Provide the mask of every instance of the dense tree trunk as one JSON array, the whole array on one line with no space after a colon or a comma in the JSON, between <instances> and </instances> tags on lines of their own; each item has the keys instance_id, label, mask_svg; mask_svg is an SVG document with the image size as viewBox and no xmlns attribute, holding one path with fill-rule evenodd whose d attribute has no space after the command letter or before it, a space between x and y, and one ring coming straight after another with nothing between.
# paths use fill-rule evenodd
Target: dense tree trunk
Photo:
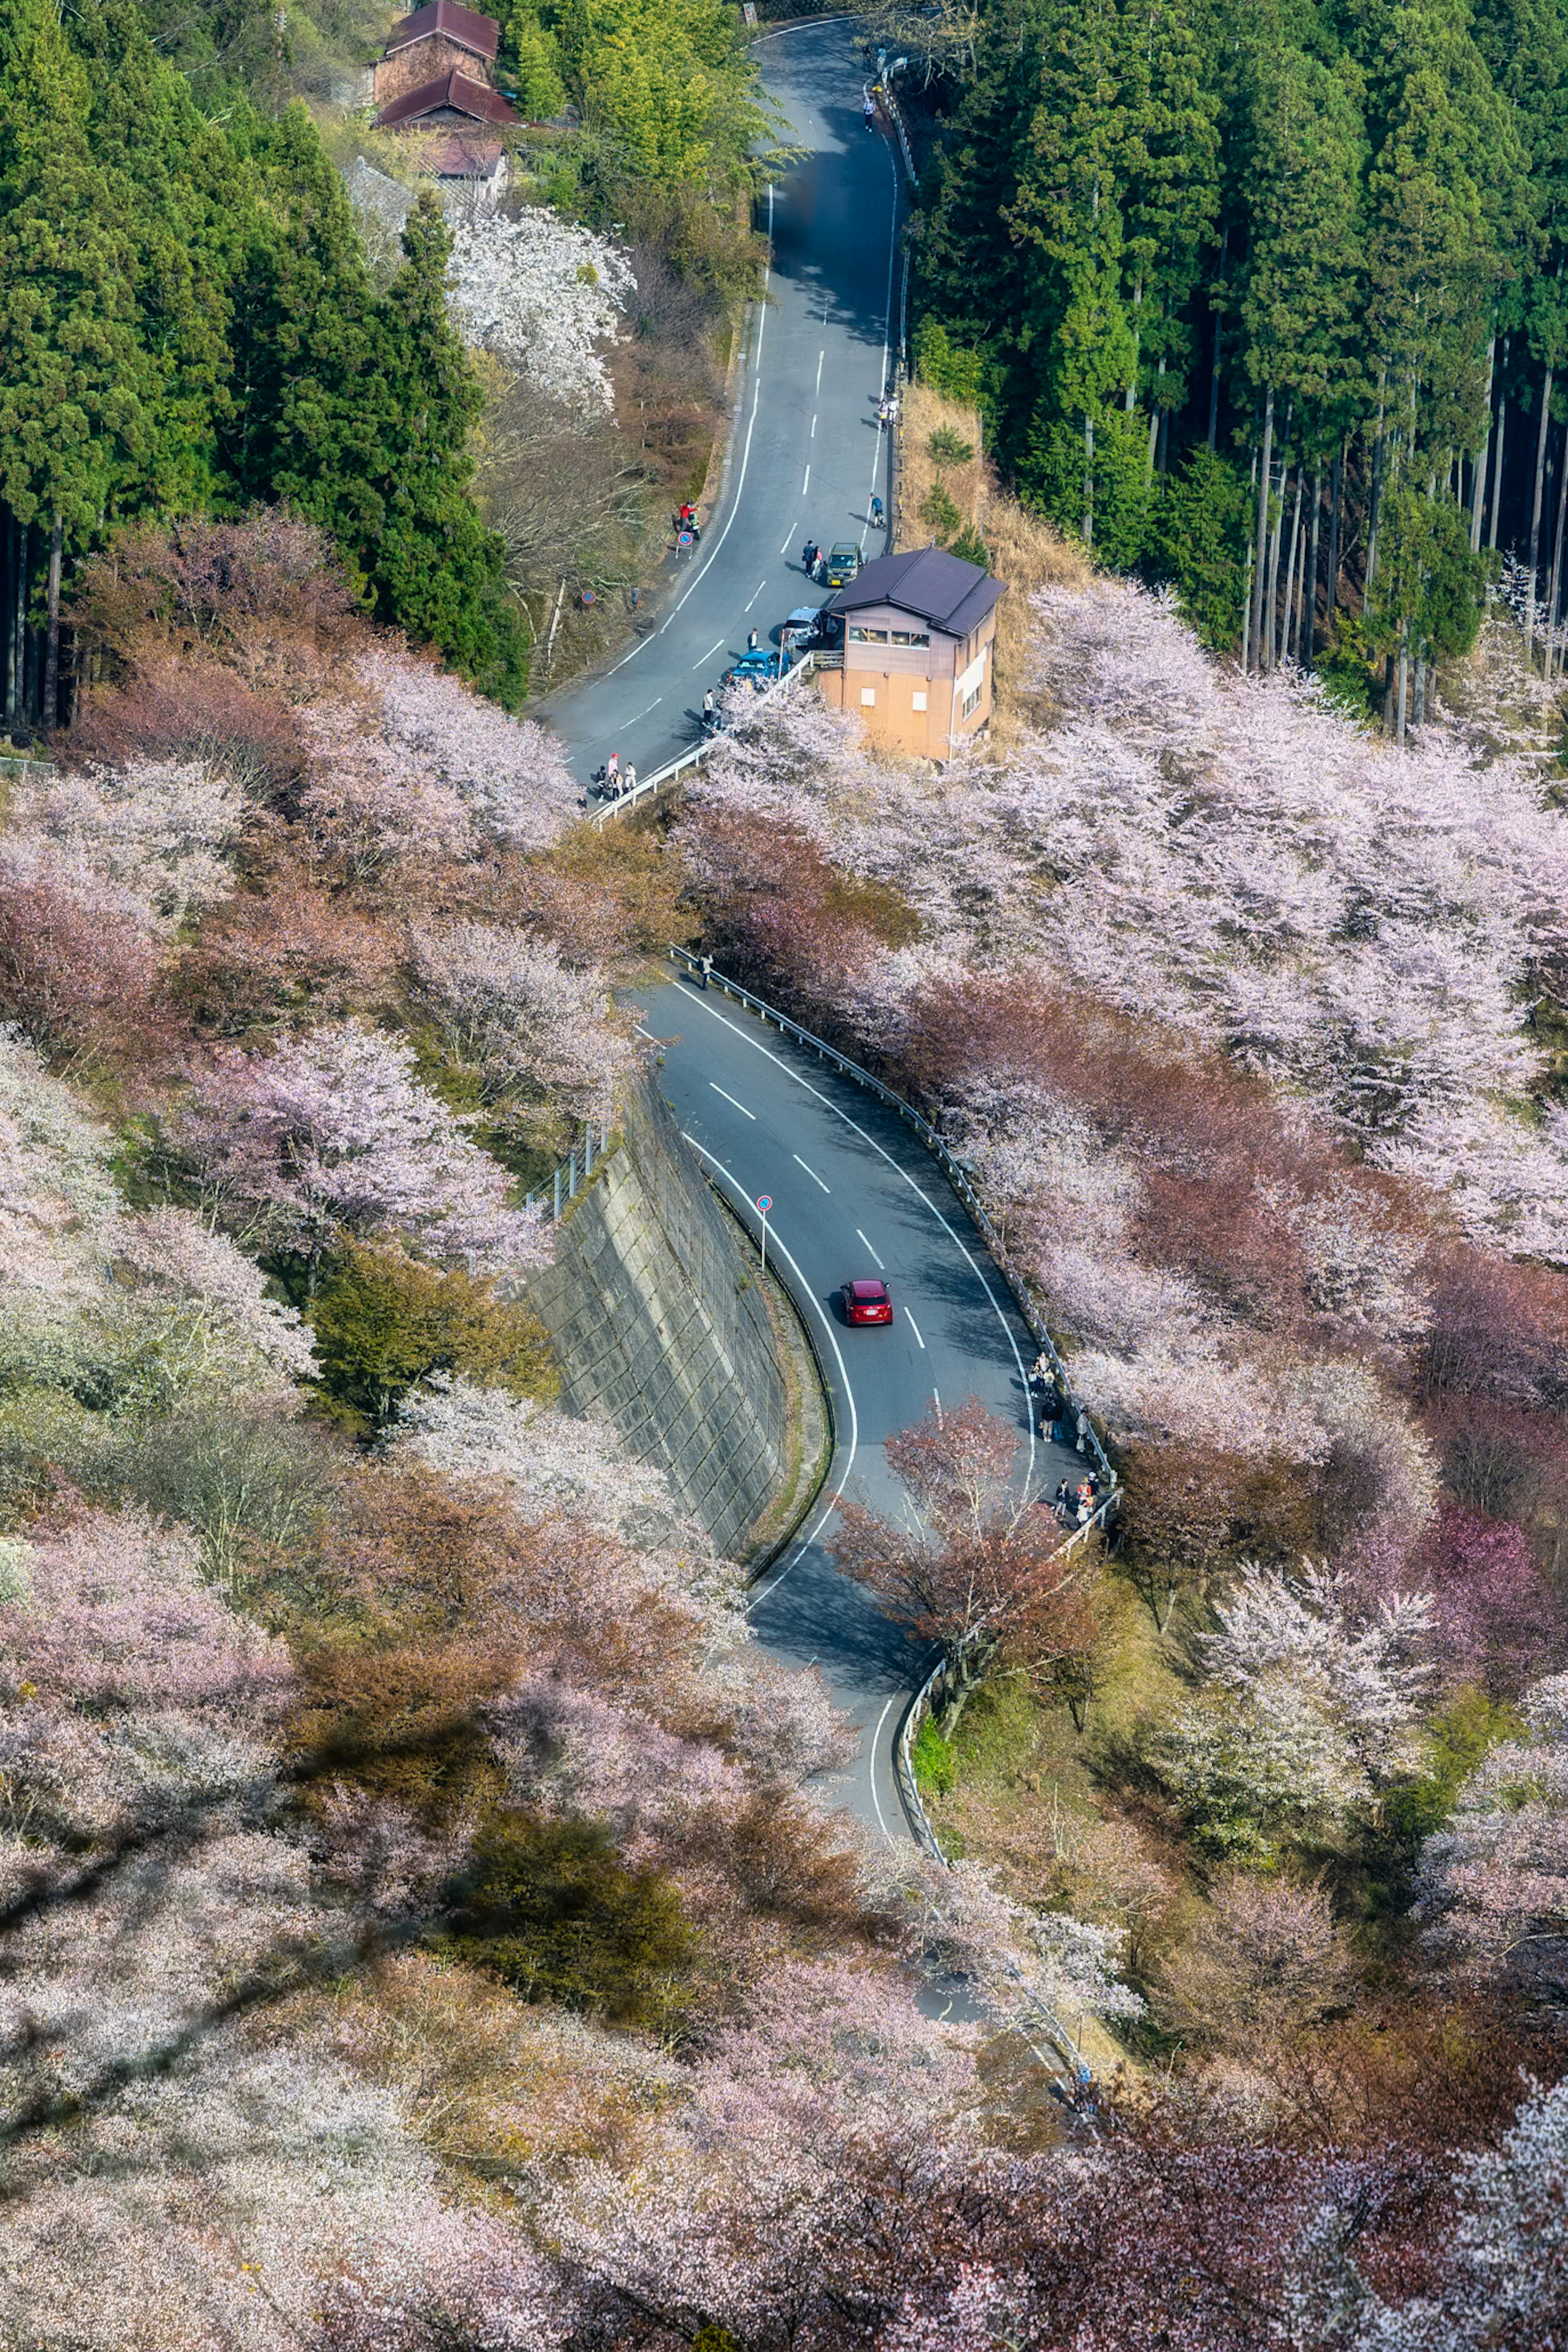
<instances>
[{"instance_id":1,"label":"dense tree trunk","mask_svg":"<svg viewBox=\"0 0 1568 2352\"><path fill-rule=\"evenodd\" d=\"M1491 404L1495 367L1497 338L1494 331L1489 344L1486 394L1488 429L1472 466L1470 533L1470 545L1473 552L1479 552L1480 547L1486 478L1491 440Z\"/></svg>"},{"instance_id":2,"label":"dense tree trunk","mask_svg":"<svg viewBox=\"0 0 1568 2352\"><path fill-rule=\"evenodd\" d=\"M0 614L3 617L4 648L0 663L4 672L4 730L8 738L16 734L19 722L18 687L15 617L19 593L19 525L8 510L5 510L4 539L0 550L4 568L0 570Z\"/></svg>"},{"instance_id":3,"label":"dense tree trunk","mask_svg":"<svg viewBox=\"0 0 1568 2352\"><path fill-rule=\"evenodd\" d=\"M1342 486L1343 455L1342 450L1334 457L1331 465L1330 536L1325 621L1326 633L1331 634L1337 607L1341 551Z\"/></svg>"},{"instance_id":4,"label":"dense tree trunk","mask_svg":"<svg viewBox=\"0 0 1568 2352\"><path fill-rule=\"evenodd\" d=\"M1124 393L1124 413L1131 414L1135 407L1141 340L1139 317L1143 293L1142 283L1141 279L1135 286L1133 295L1132 344L1132 362Z\"/></svg>"},{"instance_id":5,"label":"dense tree trunk","mask_svg":"<svg viewBox=\"0 0 1568 2352\"><path fill-rule=\"evenodd\" d=\"M1276 629L1279 564L1289 472L1288 459L1282 457L1279 507L1268 539L1267 594L1265 622L1260 646L1263 668L1271 669L1275 666L1277 639ZM1280 439L1282 450L1288 450L1293 403L1288 401Z\"/></svg>"},{"instance_id":6,"label":"dense tree trunk","mask_svg":"<svg viewBox=\"0 0 1568 2352\"><path fill-rule=\"evenodd\" d=\"M1491 497L1487 539L1489 548L1495 549L1498 543L1499 517L1504 463L1507 408L1506 373L1510 340L1505 334L1502 348L1502 366L1504 380L1500 388L1495 440Z\"/></svg>"},{"instance_id":7,"label":"dense tree trunk","mask_svg":"<svg viewBox=\"0 0 1568 2352\"><path fill-rule=\"evenodd\" d=\"M1207 436L1207 447L1215 451L1221 376L1223 304L1217 300L1212 305L1214 331ZM1228 239L1228 225L1222 228L1218 277L1222 286L1225 276Z\"/></svg>"},{"instance_id":8,"label":"dense tree trunk","mask_svg":"<svg viewBox=\"0 0 1568 2352\"><path fill-rule=\"evenodd\" d=\"M1321 463L1315 467L1311 516L1310 552L1308 562L1308 584L1305 604L1306 641L1304 665L1309 669L1314 666L1317 643L1317 599L1319 574L1319 545L1321 506Z\"/></svg>"},{"instance_id":9,"label":"dense tree trunk","mask_svg":"<svg viewBox=\"0 0 1568 2352\"><path fill-rule=\"evenodd\" d=\"M63 518L57 509L51 531L48 557L47 617L41 722L46 733L52 733L59 724L58 698L59 602L63 544Z\"/></svg>"},{"instance_id":10,"label":"dense tree trunk","mask_svg":"<svg viewBox=\"0 0 1568 2352\"><path fill-rule=\"evenodd\" d=\"M1545 670L1549 680L1561 667L1557 639L1565 511L1568 508L1568 425L1565 425L1559 468L1558 499L1548 600L1548 627Z\"/></svg>"},{"instance_id":11,"label":"dense tree trunk","mask_svg":"<svg viewBox=\"0 0 1568 2352\"><path fill-rule=\"evenodd\" d=\"M1242 612L1241 662L1244 672L1250 668L1252 657L1252 613L1255 564L1254 548L1249 538L1247 551ZM1249 496L1255 492L1258 474L1258 453L1255 446L1252 457L1249 478Z\"/></svg>"},{"instance_id":12,"label":"dense tree trunk","mask_svg":"<svg viewBox=\"0 0 1568 2352\"><path fill-rule=\"evenodd\" d=\"M1397 704L1396 741L1402 747L1405 741L1409 666L1408 657L1408 622L1402 617L1399 626L1397 673Z\"/></svg>"},{"instance_id":13,"label":"dense tree trunk","mask_svg":"<svg viewBox=\"0 0 1568 2352\"><path fill-rule=\"evenodd\" d=\"M1368 533L1368 544L1364 586L1369 593L1375 578L1378 528L1379 524L1385 444L1384 417L1385 369L1380 368L1378 388L1378 412L1374 444Z\"/></svg>"},{"instance_id":14,"label":"dense tree trunk","mask_svg":"<svg viewBox=\"0 0 1568 2352\"><path fill-rule=\"evenodd\" d=\"M1298 551L1304 472L1304 465L1298 465L1285 570L1285 593L1280 618L1279 643L1279 658L1282 663L1289 660L1293 605L1298 568Z\"/></svg>"},{"instance_id":15,"label":"dense tree trunk","mask_svg":"<svg viewBox=\"0 0 1568 2352\"><path fill-rule=\"evenodd\" d=\"M1259 666L1267 550L1267 543L1273 433L1274 391L1271 383L1266 387L1262 447L1258 471L1258 510L1253 575L1253 591L1247 667L1256 668Z\"/></svg>"},{"instance_id":16,"label":"dense tree trunk","mask_svg":"<svg viewBox=\"0 0 1568 2352\"><path fill-rule=\"evenodd\" d=\"M1524 624L1527 664L1533 661L1535 593L1539 562L1539 547L1553 366L1549 362L1544 374L1535 460L1531 525L1528 555L1528 573Z\"/></svg>"},{"instance_id":17,"label":"dense tree trunk","mask_svg":"<svg viewBox=\"0 0 1568 2352\"><path fill-rule=\"evenodd\" d=\"M18 529L18 558L17 597L14 616L19 729L24 737L28 733L33 700L31 691L28 632L26 623L26 608L31 561L31 526L23 523Z\"/></svg>"},{"instance_id":18,"label":"dense tree trunk","mask_svg":"<svg viewBox=\"0 0 1568 2352\"><path fill-rule=\"evenodd\" d=\"M1084 422L1085 465L1083 534L1086 547L1092 547L1093 515L1092 483L1094 455L1094 433L1092 413L1086 411Z\"/></svg>"}]
</instances>

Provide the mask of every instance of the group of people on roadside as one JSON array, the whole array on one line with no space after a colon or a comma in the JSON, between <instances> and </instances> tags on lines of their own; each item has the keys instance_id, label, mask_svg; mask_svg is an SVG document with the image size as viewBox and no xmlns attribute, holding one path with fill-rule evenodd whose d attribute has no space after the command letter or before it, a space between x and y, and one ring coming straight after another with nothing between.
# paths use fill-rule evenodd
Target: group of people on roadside
<instances>
[{"instance_id":1,"label":"group of people on roadside","mask_svg":"<svg viewBox=\"0 0 1568 2352\"><path fill-rule=\"evenodd\" d=\"M1062 1525L1068 1527L1087 1525L1099 1507L1101 1491L1101 1482L1097 1473L1089 1472L1074 1485L1069 1478L1063 1478L1055 1491L1051 1507L1055 1516Z\"/></svg>"},{"instance_id":2,"label":"group of people on roadside","mask_svg":"<svg viewBox=\"0 0 1568 2352\"><path fill-rule=\"evenodd\" d=\"M616 801L637 791L637 769L629 761L623 766L618 751L612 751L602 768L595 772L594 782L602 798L610 801Z\"/></svg>"}]
</instances>

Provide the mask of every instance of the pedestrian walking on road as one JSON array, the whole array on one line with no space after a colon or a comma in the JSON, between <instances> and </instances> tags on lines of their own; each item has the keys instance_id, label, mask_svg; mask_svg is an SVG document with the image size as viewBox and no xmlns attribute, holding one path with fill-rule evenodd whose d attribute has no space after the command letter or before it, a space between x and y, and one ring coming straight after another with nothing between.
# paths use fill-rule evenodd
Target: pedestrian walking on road
<instances>
[{"instance_id":1,"label":"pedestrian walking on road","mask_svg":"<svg viewBox=\"0 0 1568 2352\"><path fill-rule=\"evenodd\" d=\"M705 724L710 724L717 715L715 698L712 690L709 689L704 695L702 708L702 718Z\"/></svg>"},{"instance_id":2,"label":"pedestrian walking on road","mask_svg":"<svg viewBox=\"0 0 1568 2352\"><path fill-rule=\"evenodd\" d=\"M870 523L872 528L879 529L883 526L884 517L883 503L879 496L873 495L870 501Z\"/></svg>"},{"instance_id":3,"label":"pedestrian walking on road","mask_svg":"<svg viewBox=\"0 0 1568 2352\"><path fill-rule=\"evenodd\" d=\"M1090 1431L1090 1425L1087 1414L1081 1410L1078 1412L1076 1427L1076 1448L1080 1454L1088 1451L1088 1441Z\"/></svg>"},{"instance_id":4,"label":"pedestrian walking on road","mask_svg":"<svg viewBox=\"0 0 1568 2352\"><path fill-rule=\"evenodd\" d=\"M868 92L863 100L863 121L866 128L870 129L874 126L876 108Z\"/></svg>"},{"instance_id":5,"label":"pedestrian walking on road","mask_svg":"<svg viewBox=\"0 0 1568 2352\"><path fill-rule=\"evenodd\" d=\"M637 772L634 764L628 762L624 772L621 787L623 795L634 794L637 787Z\"/></svg>"},{"instance_id":6,"label":"pedestrian walking on road","mask_svg":"<svg viewBox=\"0 0 1568 2352\"><path fill-rule=\"evenodd\" d=\"M748 639L748 650L753 650L757 649L759 639L757 629L753 627L749 631Z\"/></svg>"},{"instance_id":7,"label":"pedestrian walking on road","mask_svg":"<svg viewBox=\"0 0 1568 2352\"><path fill-rule=\"evenodd\" d=\"M617 751L612 751L605 764L605 778L607 786L613 796L617 789L620 765L620 756Z\"/></svg>"}]
</instances>

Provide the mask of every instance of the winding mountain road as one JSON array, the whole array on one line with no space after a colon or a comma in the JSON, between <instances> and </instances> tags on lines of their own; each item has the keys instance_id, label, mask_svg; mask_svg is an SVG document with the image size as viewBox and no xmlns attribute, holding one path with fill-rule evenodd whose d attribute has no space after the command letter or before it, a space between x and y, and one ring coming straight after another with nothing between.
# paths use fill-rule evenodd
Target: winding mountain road
<instances>
[{"instance_id":1,"label":"winding mountain road","mask_svg":"<svg viewBox=\"0 0 1568 2352\"><path fill-rule=\"evenodd\" d=\"M892 1845L912 1837L893 1770L897 1729L928 1661L858 1584L837 1573L823 1538L839 1496L896 1512L904 1492L886 1464L885 1443L927 1411L977 1397L1019 1430L1019 1471L1037 1496L1083 1461L1036 1438L1026 1385L1036 1346L970 1218L939 1167L890 1109L722 995L676 978L637 994L663 1053L660 1083L702 1168L755 1234L757 1196L770 1195L769 1255L808 1326L831 1397L837 1444L823 1493L805 1528L753 1591L752 1619L762 1643L789 1664L815 1664L861 1732L860 1752L841 1790L843 1801ZM646 774L697 740L703 691L741 652L752 625L765 641L793 605L826 600L801 569L803 540L869 541L869 498L889 495L889 446L877 412L896 344L901 161L894 140L862 125L863 70L855 25L846 19L799 23L759 37L766 82L802 154L764 201L772 255L766 301L752 310L724 483L700 548L639 640L600 675L576 681L537 710L564 740L584 782L614 749ZM897 1312L892 1328L848 1328L836 1308L844 1281L879 1273L888 1280Z\"/></svg>"},{"instance_id":2,"label":"winding mountain road","mask_svg":"<svg viewBox=\"0 0 1568 2352\"><path fill-rule=\"evenodd\" d=\"M648 618L643 635L605 671L574 682L534 709L566 743L578 781L585 782L613 750L646 774L699 740L703 694L744 649L751 627L765 644L794 606L826 602L827 591L807 581L800 557L805 541L856 540L870 555L885 551L867 522L873 493L888 501L890 447L877 414L899 337L897 267L901 164L896 141L862 126L863 74L857 34L850 19L803 22L758 37L767 89L785 118L787 142L804 152L759 207L772 252L764 300L751 310L731 442L718 498L699 545L682 557L672 593Z\"/></svg>"},{"instance_id":3,"label":"winding mountain road","mask_svg":"<svg viewBox=\"0 0 1568 2352\"><path fill-rule=\"evenodd\" d=\"M921 1650L882 1615L866 1590L837 1573L823 1541L832 1503L840 1496L896 1512L903 1491L884 1459L886 1440L918 1420L935 1397L945 1408L974 1396L1019 1429L1019 1466L1037 1496L1084 1466L1076 1453L1044 1444L1034 1433L1025 1380L1036 1346L973 1223L936 1163L889 1108L719 992L678 979L640 992L649 1034L664 1049L658 1080L702 1166L755 1234L757 1197L769 1195L768 1252L808 1326L832 1400L837 1445L821 1498L805 1528L755 1589L752 1622L764 1646L790 1664L817 1664L837 1701L861 1727L861 1750L842 1790L844 1802L894 1843L910 1836L893 1772L893 1743L907 1701L925 1667ZM834 1298L843 1281L879 1273L888 1281L897 1317L892 1328L848 1328Z\"/></svg>"}]
</instances>

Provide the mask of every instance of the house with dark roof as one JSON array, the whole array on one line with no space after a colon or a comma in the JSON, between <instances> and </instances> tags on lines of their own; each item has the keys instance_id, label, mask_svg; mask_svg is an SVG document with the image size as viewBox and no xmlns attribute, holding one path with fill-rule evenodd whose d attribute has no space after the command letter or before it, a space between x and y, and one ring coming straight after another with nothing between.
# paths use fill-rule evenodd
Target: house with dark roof
<instances>
[{"instance_id":1,"label":"house with dark roof","mask_svg":"<svg viewBox=\"0 0 1568 2352\"><path fill-rule=\"evenodd\" d=\"M446 129L461 131L479 124L501 130L521 120L493 83L500 32L497 21L450 0L427 0L427 4L396 22L388 37L384 57L375 68L376 127L386 129Z\"/></svg>"},{"instance_id":2,"label":"house with dark roof","mask_svg":"<svg viewBox=\"0 0 1568 2352\"><path fill-rule=\"evenodd\" d=\"M479 123L502 128L516 125L521 120L505 98L491 88L454 69L444 77L412 89L381 108L374 121L380 129L459 130Z\"/></svg>"},{"instance_id":3,"label":"house with dark roof","mask_svg":"<svg viewBox=\"0 0 1568 2352\"><path fill-rule=\"evenodd\" d=\"M819 690L832 706L857 711L870 734L903 751L942 761L987 725L992 708L992 653L997 605L1005 587L981 568L931 546L873 560L830 600L826 611L843 622L842 667L825 666L818 673Z\"/></svg>"},{"instance_id":4,"label":"house with dark roof","mask_svg":"<svg viewBox=\"0 0 1568 2352\"><path fill-rule=\"evenodd\" d=\"M433 0L395 24L386 40L384 58L375 66L374 98L379 108L458 71L469 81L493 87L500 29L496 21L450 0Z\"/></svg>"}]
</instances>

